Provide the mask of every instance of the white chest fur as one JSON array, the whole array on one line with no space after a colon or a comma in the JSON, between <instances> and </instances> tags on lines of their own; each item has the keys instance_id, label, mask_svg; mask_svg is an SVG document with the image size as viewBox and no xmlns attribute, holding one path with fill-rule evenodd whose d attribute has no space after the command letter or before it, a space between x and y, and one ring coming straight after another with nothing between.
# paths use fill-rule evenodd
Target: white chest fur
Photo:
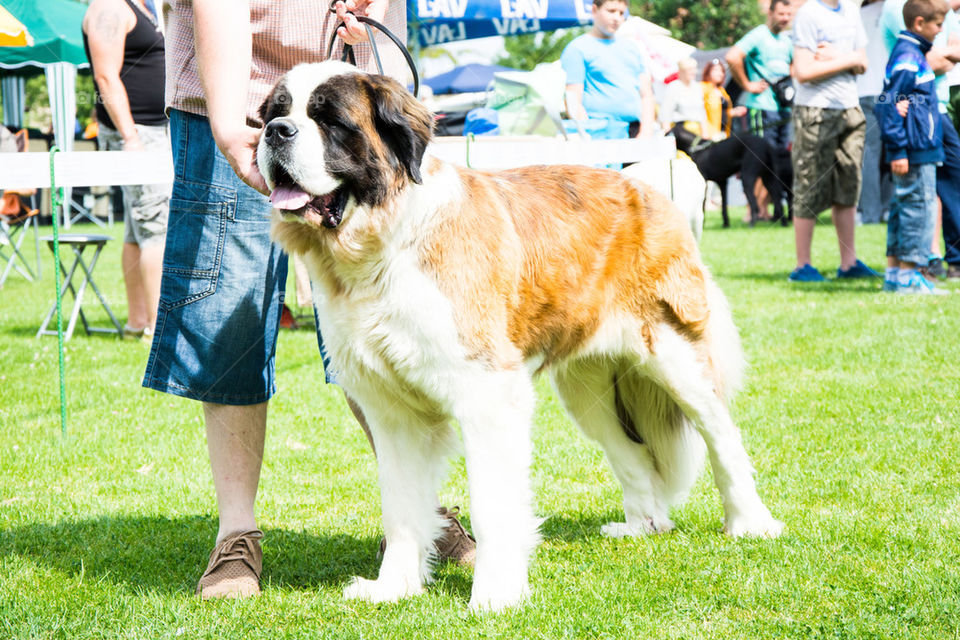
<instances>
[{"instance_id":1,"label":"white chest fur","mask_svg":"<svg viewBox=\"0 0 960 640\"><path fill-rule=\"evenodd\" d=\"M447 413L448 407L436 406L437 398L435 393L449 373L467 365L450 301L442 294L434 281L419 269L414 249L408 245L404 248L386 247L379 259L364 266L362 280L352 280L348 293L340 290L324 277L314 278L314 295L322 333L338 383L349 393L361 397L369 394L405 396L404 401L427 402L433 406L421 408Z\"/></svg>"}]
</instances>

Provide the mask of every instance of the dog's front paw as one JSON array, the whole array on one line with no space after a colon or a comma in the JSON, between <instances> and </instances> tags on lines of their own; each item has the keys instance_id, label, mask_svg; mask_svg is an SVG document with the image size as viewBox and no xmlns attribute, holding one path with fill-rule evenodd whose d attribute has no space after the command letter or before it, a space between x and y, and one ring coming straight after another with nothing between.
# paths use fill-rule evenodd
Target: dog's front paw
<instances>
[{"instance_id":1,"label":"dog's front paw","mask_svg":"<svg viewBox=\"0 0 960 640\"><path fill-rule=\"evenodd\" d=\"M757 537L776 538L782 533L785 525L767 512L763 514L759 514L752 516L736 516L728 517L725 523L724 532L732 537Z\"/></svg>"},{"instance_id":2,"label":"dog's front paw","mask_svg":"<svg viewBox=\"0 0 960 640\"><path fill-rule=\"evenodd\" d=\"M525 582L519 589L504 589L493 591L488 591L484 589L478 589L475 583L469 605L471 612L498 612L521 603L529 596L529 587Z\"/></svg>"},{"instance_id":3,"label":"dog's front paw","mask_svg":"<svg viewBox=\"0 0 960 640\"><path fill-rule=\"evenodd\" d=\"M611 522L601 527L601 533L606 536L612 538L641 537L653 534L667 533L673 529L675 525L672 521L667 518L659 519L647 518L637 520L628 522Z\"/></svg>"},{"instance_id":4,"label":"dog's front paw","mask_svg":"<svg viewBox=\"0 0 960 640\"><path fill-rule=\"evenodd\" d=\"M396 602L401 598L419 595L424 592L422 585L411 585L404 581L376 579L378 580L370 580L355 576L344 589L344 597L348 599L360 599L375 603L384 602Z\"/></svg>"}]
</instances>

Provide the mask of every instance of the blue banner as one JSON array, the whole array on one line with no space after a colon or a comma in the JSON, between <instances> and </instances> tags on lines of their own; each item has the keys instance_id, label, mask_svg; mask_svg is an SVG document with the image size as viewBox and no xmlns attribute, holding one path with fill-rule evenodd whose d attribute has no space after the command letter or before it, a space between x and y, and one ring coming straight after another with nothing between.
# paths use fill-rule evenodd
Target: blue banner
<instances>
[{"instance_id":1,"label":"blue banner","mask_svg":"<svg viewBox=\"0 0 960 640\"><path fill-rule=\"evenodd\" d=\"M492 36L503 36L540 32L591 24L590 8L592 0L408 0L408 17L409 39L411 43L417 38L421 48L456 41Z\"/></svg>"}]
</instances>

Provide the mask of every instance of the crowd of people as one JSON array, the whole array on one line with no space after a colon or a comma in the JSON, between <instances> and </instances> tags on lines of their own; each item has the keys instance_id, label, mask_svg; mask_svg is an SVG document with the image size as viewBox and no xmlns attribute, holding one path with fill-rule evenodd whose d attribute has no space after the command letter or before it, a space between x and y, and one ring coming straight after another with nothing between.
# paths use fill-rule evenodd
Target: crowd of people
<instances>
[{"instance_id":1,"label":"crowd of people","mask_svg":"<svg viewBox=\"0 0 960 640\"><path fill-rule=\"evenodd\" d=\"M666 132L678 123L708 141L748 132L792 153L795 266L788 279L805 284L827 279L811 263L811 245L818 216L829 208L839 247L838 278L880 278L856 255L856 225L883 222L888 224L887 268L882 289L904 293L938 294L937 278L960 279L960 140L950 111L957 92L948 78L960 56L960 0L840 0L770 0L765 21L745 34L720 58L703 65L699 83L695 59L679 60L676 78L666 84L658 105L648 88L651 77L635 53L626 82L619 81L628 44L615 38L628 9L624 0L593 0L594 28L576 41L576 51L593 50L593 56L574 55L572 44L560 59L567 76L566 92L572 118L609 118L606 103L621 107L613 117L630 122L631 131ZM765 214L768 197L759 181L754 190ZM926 249L904 249L909 236L910 247L920 242ZM624 105L639 101L643 108L622 109ZM937 149L937 154L923 152L927 146Z\"/></svg>"}]
</instances>

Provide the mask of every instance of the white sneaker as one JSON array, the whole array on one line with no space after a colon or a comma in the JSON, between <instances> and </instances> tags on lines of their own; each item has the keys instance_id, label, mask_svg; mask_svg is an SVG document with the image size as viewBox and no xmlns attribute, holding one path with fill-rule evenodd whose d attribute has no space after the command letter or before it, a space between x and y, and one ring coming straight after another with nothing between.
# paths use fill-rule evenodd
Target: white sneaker
<instances>
[{"instance_id":1,"label":"white sneaker","mask_svg":"<svg viewBox=\"0 0 960 640\"><path fill-rule=\"evenodd\" d=\"M948 291L936 287L932 282L928 280L917 270L913 270L910 275L908 281L905 285L902 280L898 282L897 293L909 295L949 295Z\"/></svg>"}]
</instances>

